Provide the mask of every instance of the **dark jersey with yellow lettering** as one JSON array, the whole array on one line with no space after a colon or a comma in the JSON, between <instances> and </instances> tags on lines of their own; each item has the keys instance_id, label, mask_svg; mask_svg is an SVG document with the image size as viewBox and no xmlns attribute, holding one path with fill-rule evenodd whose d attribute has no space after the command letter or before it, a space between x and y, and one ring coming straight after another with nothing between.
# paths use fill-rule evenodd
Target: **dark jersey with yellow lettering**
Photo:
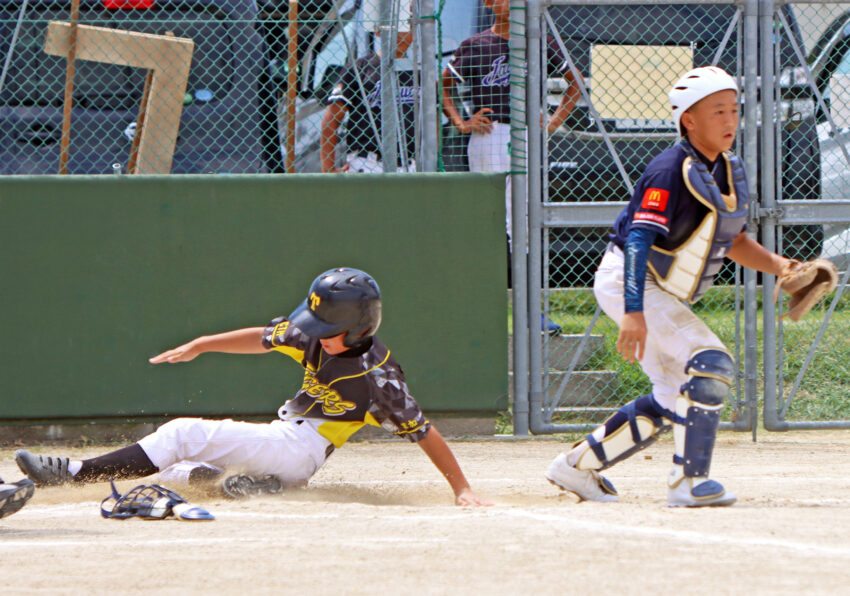
<instances>
[{"instance_id":1,"label":"dark jersey with yellow lettering","mask_svg":"<svg viewBox=\"0 0 850 596\"><path fill-rule=\"evenodd\" d=\"M287 401L278 412L283 419L306 418L321 420L317 431L337 447L341 446L358 430L366 424L382 427L416 442L423 438L430 426L419 405L410 394L401 368L381 341L374 336L366 344L337 355L330 355L322 349L319 339L308 336L283 316L269 322L263 334L263 345L268 349L282 352L299 362L306 369L302 386L293 399Z\"/></svg>"}]
</instances>

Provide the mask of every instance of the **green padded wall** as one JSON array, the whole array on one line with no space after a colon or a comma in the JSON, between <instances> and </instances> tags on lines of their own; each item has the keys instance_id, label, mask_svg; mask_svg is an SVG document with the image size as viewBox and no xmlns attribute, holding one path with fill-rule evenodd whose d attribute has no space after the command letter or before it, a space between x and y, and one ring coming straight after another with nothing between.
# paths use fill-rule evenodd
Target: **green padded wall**
<instances>
[{"instance_id":1,"label":"green padded wall","mask_svg":"<svg viewBox=\"0 0 850 596\"><path fill-rule=\"evenodd\" d=\"M146 359L200 335L263 324L290 311L303 299L315 275L334 266L354 266L374 275L383 292L384 318L379 334L404 368L411 389L427 412L484 412L506 407L507 381L506 266L504 222L504 177L486 174L424 175L80 177L12 177L0 181L0 271L2 275L0 420L267 414L271 415L300 385L300 365L277 352L258 356L207 354L186 364L153 366Z\"/></svg>"}]
</instances>

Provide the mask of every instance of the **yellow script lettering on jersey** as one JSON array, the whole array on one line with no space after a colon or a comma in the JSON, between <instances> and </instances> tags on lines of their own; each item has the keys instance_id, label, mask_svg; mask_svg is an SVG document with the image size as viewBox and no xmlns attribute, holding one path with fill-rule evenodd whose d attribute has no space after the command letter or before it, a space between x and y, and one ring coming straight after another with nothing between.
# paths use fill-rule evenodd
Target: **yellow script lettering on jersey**
<instances>
[{"instance_id":1,"label":"yellow script lettering on jersey","mask_svg":"<svg viewBox=\"0 0 850 596\"><path fill-rule=\"evenodd\" d=\"M286 332L290 325L290 321L283 321L275 326L272 335L272 345L283 345L284 340L284 336Z\"/></svg>"},{"instance_id":2,"label":"yellow script lettering on jersey","mask_svg":"<svg viewBox=\"0 0 850 596\"><path fill-rule=\"evenodd\" d=\"M322 405L323 414L331 416L340 415L356 408L356 403L343 400L340 394L335 390L326 385L321 383L312 375L308 373L305 375L301 390Z\"/></svg>"}]
</instances>

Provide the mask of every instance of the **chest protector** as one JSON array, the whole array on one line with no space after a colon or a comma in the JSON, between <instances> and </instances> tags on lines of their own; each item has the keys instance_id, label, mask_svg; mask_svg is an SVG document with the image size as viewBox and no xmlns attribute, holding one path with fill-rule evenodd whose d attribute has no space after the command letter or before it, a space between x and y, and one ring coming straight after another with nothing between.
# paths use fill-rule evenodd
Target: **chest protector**
<instances>
[{"instance_id":1,"label":"chest protector","mask_svg":"<svg viewBox=\"0 0 850 596\"><path fill-rule=\"evenodd\" d=\"M748 213L748 190L744 168L740 159L730 152L723 152L721 156L725 164L730 195L722 194L714 178L689 144L684 140L680 145L687 154L682 166L683 180L690 194L698 201L707 207L708 212L686 240L672 252L652 245L648 259L648 267L660 287L677 297L690 303L696 303L710 287L721 267L734 239L744 227Z\"/></svg>"}]
</instances>

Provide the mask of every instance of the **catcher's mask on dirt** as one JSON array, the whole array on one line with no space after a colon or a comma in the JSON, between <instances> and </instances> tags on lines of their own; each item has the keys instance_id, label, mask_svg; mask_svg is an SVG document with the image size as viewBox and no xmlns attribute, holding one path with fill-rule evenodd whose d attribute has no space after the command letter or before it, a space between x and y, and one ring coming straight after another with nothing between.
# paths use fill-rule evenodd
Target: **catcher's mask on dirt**
<instances>
[{"instance_id":1,"label":"catcher's mask on dirt","mask_svg":"<svg viewBox=\"0 0 850 596\"><path fill-rule=\"evenodd\" d=\"M190 504L174 491L158 484L144 485L139 485L122 495L118 492L113 480L110 480L112 492L101 504L101 516L110 519L125 519L135 517L152 520L158 520L172 517L184 521L210 521L215 519L213 515L204 509Z\"/></svg>"},{"instance_id":2,"label":"catcher's mask on dirt","mask_svg":"<svg viewBox=\"0 0 850 596\"><path fill-rule=\"evenodd\" d=\"M737 83L728 73L717 67L709 66L693 69L682 76L674 85L669 94L672 113L677 132L682 136L681 119L682 114L699 101L714 93L725 90L732 90L739 94Z\"/></svg>"},{"instance_id":3,"label":"catcher's mask on dirt","mask_svg":"<svg viewBox=\"0 0 850 596\"><path fill-rule=\"evenodd\" d=\"M345 332L344 345L353 347L375 334L380 324L382 308L380 290L374 279L363 271L351 268L338 268L324 272L315 279L311 286L307 297L288 318L291 322L309 336L322 339L335 336Z\"/></svg>"}]
</instances>

